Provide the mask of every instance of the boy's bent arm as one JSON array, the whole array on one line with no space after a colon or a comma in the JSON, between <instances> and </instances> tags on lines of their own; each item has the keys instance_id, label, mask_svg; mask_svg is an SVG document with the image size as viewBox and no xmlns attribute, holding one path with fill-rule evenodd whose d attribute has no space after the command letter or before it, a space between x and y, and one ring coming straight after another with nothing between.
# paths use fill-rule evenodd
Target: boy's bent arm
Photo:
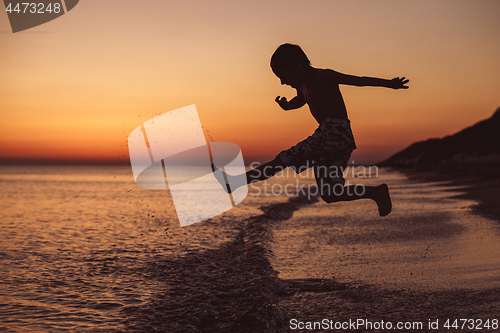
<instances>
[{"instance_id":1,"label":"boy's bent arm","mask_svg":"<svg viewBox=\"0 0 500 333\"><path fill-rule=\"evenodd\" d=\"M401 78L397 77L390 80L378 78L370 77L362 77L344 74L333 71L331 71L331 79L337 84L342 84L356 86L363 86L384 87L396 89L408 89L409 87L404 85L410 81L404 77Z\"/></svg>"},{"instance_id":2,"label":"boy's bent arm","mask_svg":"<svg viewBox=\"0 0 500 333\"><path fill-rule=\"evenodd\" d=\"M287 110L297 109L305 105L305 99L302 94L298 92L297 96L296 96L289 101L287 101L286 97L279 98L281 96L277 96L275 100L280 106L282 109Z\"/></svg>"}]
</instances>

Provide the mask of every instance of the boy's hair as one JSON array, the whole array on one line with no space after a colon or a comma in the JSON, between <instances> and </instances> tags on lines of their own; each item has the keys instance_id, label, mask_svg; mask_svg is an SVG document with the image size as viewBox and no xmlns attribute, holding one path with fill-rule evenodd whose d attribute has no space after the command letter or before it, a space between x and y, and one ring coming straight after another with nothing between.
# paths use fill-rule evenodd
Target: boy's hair
<instances>
[{"instance_id":1,"label":"boy's hair","mask_svg":"<svg viewBox=\"0 0 500 333\"><path fill-rule=\"evenodd\" d=\"M272 68L280 67L286 69L294 69L301 65L306 67L310 67L310 62L308 58L301 48L298 45L286 43L279 46L274 53L271 58L270 64Z\"/></svg>"}]
</instances>

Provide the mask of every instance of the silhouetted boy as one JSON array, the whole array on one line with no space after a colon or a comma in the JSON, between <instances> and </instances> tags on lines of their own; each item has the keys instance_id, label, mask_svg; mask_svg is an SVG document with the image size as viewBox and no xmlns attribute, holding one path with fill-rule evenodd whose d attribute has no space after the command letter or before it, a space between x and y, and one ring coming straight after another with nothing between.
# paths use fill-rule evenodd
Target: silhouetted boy
<instances>
[{"instance_id":1,"label":"silhouetted boy","mask_svg":"<svg viewBox=\"0 0 500 333\"><path fill-rule=\"evenodd\" d=\"M298 174L309 167L313 167L319 192L323 200L328 203L340 201L348 201L366 198L373 199L377 203L380 216L385 216L391 212L392 204L387 185L385 183L378 186L365 186L361 194L353 185L344 186L345 182L342 172L346 167L352 152L356 147L345 105L339 88L340 84L356 86L377 86L398 89L408 89L405 85L409 80L397 77L390 80L368 77L361 77L343 74L329 69L322 69L312 67L308 58L298 45L284 44L277 48L271 59L271 67L275 75L281 80L281 84L286 84L296 89L297 95L289 101L284 97L277 96L276 101L282 109L287 110L297 109L307 104L312 115L319 124L315 132L310 136L289 149L281 152L271 161L247 172L246 177L247 183L268 179L287 167L292 167ZM233 189L245 185L237 176L225 175ZM215 169L213 173L226 190L223 171Z\"/></svg>"}]
</instances>

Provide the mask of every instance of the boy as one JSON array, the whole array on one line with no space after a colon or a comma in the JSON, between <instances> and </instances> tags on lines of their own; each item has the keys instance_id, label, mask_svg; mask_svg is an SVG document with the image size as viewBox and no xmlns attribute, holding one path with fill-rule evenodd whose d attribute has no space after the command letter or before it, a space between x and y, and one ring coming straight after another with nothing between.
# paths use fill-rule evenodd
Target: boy
<instances>
[{"instance_id":1,"label":"boy","mask_svg":"<svg viewBox=\"0 0 500 333\"><path fill-rule=\"evenodd\" d=\"M275 100L283 110L296 109L308 104L311 114L319 124L315 132L310 136L289 149L281 152L271 161L247 172L246 177L247 183L268 179L287 167L292 167L297 174L312 166L314 170L317 184L321 197L327 203L342 201L348 201L366 198L374 200L377 204L380 216L388 215L391 211L392 205L387 185L383 184L376 186L364 186L364 191L360 194L353 185L344 187L345 181L341 173L346 167L352 152L356 147L350 126L345 105L339 88L340 84L359 86L377 86L398 89L408 89L405 85L409 80L397 77L391 80L367 77L361 77L342 74L329 69L321 69L312 67L308 58L298 45L284 44L277 48L271 59L271 67L275 75L281 80L281 84L289 85L297 90L297 95L289 101L284 97L278 96ZM246 184L240 182L241 177L228 175L218 169L214 168L214 175L225 188L224 176L233 189ZM340 192L337 187L342 187Z\"/></svg>"}]
</instances>

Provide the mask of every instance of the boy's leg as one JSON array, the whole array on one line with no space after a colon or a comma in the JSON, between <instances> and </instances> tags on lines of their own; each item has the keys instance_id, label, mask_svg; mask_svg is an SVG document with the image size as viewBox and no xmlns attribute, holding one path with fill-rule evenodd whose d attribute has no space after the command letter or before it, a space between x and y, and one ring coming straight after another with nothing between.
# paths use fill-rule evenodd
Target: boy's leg
<instances>
[{"instance_id":1,"label":"boy's leg","mask_svg":"<svg viewBox=\"0 0 500 333\"><path fill-rule=\"evenodd\" d=\"M361 199L373 199L377 204L380 216L388 215L392 209L392 204L389 192L388 187L385 183L378 186L352 185L346 186L343 185L343 178L332 178L332 168L336 168L335 166L322 170L321 167L315 169L316 182L323 200L328 203L343 201L351 201Z\"/></svg>"},{"instance_id":2,"label":"boy's leg","mask_svg":"<svg viewBox=\"0 0 500 333\"><path fill-rule=\"evenodd\" d=\"M329 203L343 201L349 201L361 199L373 199L377 204L380 216L388 215L392 209L392 204L389 192L388 187L385 183L378 186L351 185L347 186L342 186L342 190L337 189L332 191L334 193L323 193L321 196L325 202Z\"/></svg>"},{"instance_id":3,"label":"boy's leg","mask_svg":"<svg viewBox=\"0 0 500 333\"><path fill-rule=\"evenodd\" d=\"M247 182L248 184L268 179L272 177L286 168L280 158L276 157L275 159L258 167L248 171L246 175Z\"/></svg>"},{"instance_id":4,"label":"boy's leg","mask_svg":"<svg viewBox=\"0 0 500 333\"><path fill-rule=\"evenodd\" d=\"M214 172L213 172L218 181L219 181L225 190L229 192L226 186L226 180L231 186L232 190L251 183L260 181L268 179L272 177L286 168L283 163L278 156L275 159L271 161L249 171L245 173L245 177L242 177L242 175L233 176L226 173L220 170L213 166Z\"/></svg>"}]
</instances>

